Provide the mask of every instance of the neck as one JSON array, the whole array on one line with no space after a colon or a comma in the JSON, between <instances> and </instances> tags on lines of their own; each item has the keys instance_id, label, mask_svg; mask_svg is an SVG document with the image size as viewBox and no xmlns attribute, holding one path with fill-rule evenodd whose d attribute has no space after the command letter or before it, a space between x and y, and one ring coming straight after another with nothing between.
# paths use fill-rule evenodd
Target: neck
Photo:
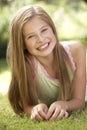
<instances>
[{"instance_id":1,"label":"neck","mask_svg":"<svg viewBox=\"0 0 87 130\"><path fill-rule=\"evenodd\" d=\"M55 78L56 78L56 64L55 66L54 56L52 54L50 57L46 57L42 58L43 57L39 58L38 59L38 60L44 67L46 71L47 71L49 75Z\"/></svg>"},{"instance_id":2,"label":"neck","mask_svg":"<svg viewBox=\"0 0 87 130\"><path fill-rule=\"evenodd\" d=\"M54 58L53 53L52 55L45 57L41 58L43 57L39 57L37 58L40 63L44 66L44 68L52 67L54 62Z\"/></svg>"}]
</instances>

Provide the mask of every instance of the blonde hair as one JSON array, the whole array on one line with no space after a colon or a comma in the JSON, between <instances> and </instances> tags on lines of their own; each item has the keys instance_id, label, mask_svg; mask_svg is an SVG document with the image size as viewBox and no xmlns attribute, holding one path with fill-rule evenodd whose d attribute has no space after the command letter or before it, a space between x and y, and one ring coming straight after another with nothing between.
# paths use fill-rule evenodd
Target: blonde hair
<instances>
[{"instance_id":1,"label":"blonde hair","mask_svg":"<svg viewBox=\"0 0 87 130\"><path fill-rule=\"evenodd\" d=\"M61 85L60 89L60 93L59 98L62 100L67 100L69 96L70 92L70 80L66 65L66 62L70 64L70 62L67 54L64 49L59 42L57 35L57 33L53 22L49 15L41 8L41 7L33 5L35 6L26 6L19 10L13 18L10 25L10 38L7 50L7 57L10 63L12 72L12 77L9 89L8 96L9 100L14 111L18 114L23 112L23 104L26 103L30 105L34 105L38 103L38 98L35 82L36 84L34 69L34 63L33 56L26 50L24 46L23 31L23 26L32 18L36 16L37 16L43 20L51 27L56 38L57 43L54 49L54 53L55 63L57 66L57 72L58 78L60 81Z\"/></svg>"}]
</instances>

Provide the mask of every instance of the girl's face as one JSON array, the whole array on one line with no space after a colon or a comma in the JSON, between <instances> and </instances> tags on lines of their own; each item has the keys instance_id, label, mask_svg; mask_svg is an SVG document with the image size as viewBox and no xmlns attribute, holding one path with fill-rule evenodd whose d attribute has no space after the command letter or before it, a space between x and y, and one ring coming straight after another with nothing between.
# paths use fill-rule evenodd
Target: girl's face
<instances>
[{"instance_id":1,"label":"girl's face","mask_svg":"<svg viewBox=\"0 0 87 130\"><path fill-rule=\"evenodd\" d=\"M39 18L37 17L35 17L32 19L24 25L23 30L23 32L25 44L26 47L29 52L30 53L38 58L43 57L43 58L53 53L53 49L54 49L56 43L56 39L54 34L50 26L45 22Z\"/></svg>"}]
</instances>

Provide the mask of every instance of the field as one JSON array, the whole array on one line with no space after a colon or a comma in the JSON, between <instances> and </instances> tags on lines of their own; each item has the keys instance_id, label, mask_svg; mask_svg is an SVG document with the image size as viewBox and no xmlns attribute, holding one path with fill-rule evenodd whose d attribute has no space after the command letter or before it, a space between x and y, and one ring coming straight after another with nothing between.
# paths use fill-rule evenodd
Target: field
<instances>
[{"instance_id":1,"label":"field","mask_svg":"<svg viewBox=\"0 0 87 130\"><path fill-rule=\"evenodd\" d=\"M10 80L10 71L7 65L5 60L1 60L0 63L0 69L1 67L0 72L0 130L87 130L87 103L86 101L86 106L84 110L82 111L79 110L74 112L70 113L70 115L67 119L63 119L56 121L40 121L42 122L35 121L31 121L30 118L25 115L21 115L19 116L14 113L10 105L7 97L7 93Z\"/></svg>"}]
</instances>

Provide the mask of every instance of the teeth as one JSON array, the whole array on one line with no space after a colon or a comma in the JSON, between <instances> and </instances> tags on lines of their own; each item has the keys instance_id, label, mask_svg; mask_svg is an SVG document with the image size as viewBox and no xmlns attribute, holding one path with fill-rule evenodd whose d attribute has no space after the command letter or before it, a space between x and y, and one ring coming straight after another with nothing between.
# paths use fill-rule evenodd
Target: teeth
<instances>
[{"instance_id":1,"label":"teeth","mask_svg":"<svg viewBox=\"0 0 87 130\"><path fill-rule=\"evenodd\" d=\"M45 44L40 47L39 48L39 49L43 49L47 47L48 45L48 43Z\"/></svg>"}]
</instances>

